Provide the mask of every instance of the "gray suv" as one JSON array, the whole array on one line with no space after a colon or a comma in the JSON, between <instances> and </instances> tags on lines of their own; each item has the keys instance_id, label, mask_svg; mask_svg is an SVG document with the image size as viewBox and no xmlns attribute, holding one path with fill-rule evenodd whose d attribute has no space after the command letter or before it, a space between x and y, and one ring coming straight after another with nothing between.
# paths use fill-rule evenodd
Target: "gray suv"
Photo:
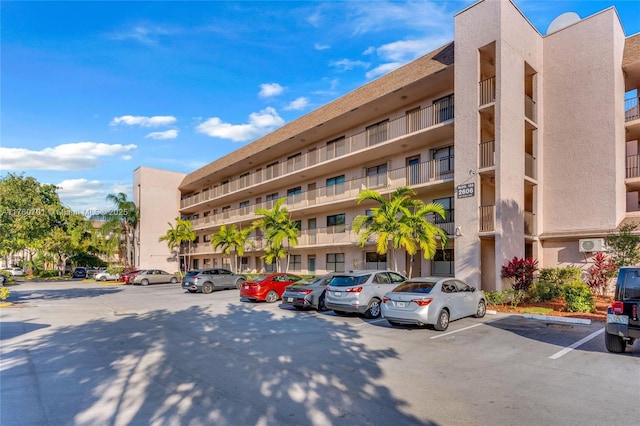
<instances>
[{"instance_id":1,"label":"gray suv","mask_svg":"<svg viewBox=\"0 0 640 426\"><path fill-rule=\"evenodd\" d=\"M620 353L625 351L627 344L632 345L636 339L640 337L640 268L636 267L624 267L619 269L613 301L607 312L607 319L605 329L605 343L606 347L609 352Z\"/></svg>"},{"instance_id":2,"label":"gray suv","mask_svg":"<svg viewBox=\"0 0 640 426\"><path fill-rule=\"evenodd\" d=\"M182 288L187 290L191 293L195 293L199 291L206 294L212 293L216 289L230 289L235 288L239 289L246 280L245 276L236 274L229 270L221 268L207 268L203 269L189 271L182 280Z\"/></svg>"},{"instance_id":3,"label":"gray suv","mask_svg":"<svg viewBox=\"0 0 640 426\"><path fill-rule=\"evenodd\" d=\"M361 270L335 274L327 286L325 301L326 307L339 315L350 312L363 314L368 318L379 318L381 311L380 304L385 293L389 292L408 279L404 276L394 271L386 270Z\"/></svg>"}]
</instances>

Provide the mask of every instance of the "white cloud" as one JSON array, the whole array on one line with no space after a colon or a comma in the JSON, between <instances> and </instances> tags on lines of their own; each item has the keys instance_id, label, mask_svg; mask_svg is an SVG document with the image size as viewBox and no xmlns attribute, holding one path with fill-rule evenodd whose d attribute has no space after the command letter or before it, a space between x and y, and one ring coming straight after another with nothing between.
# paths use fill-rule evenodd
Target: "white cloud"
<instances>
[{"instance_id":1,"label":"white cloud","mask_svg":"<svg viewBox=\"0 0 640 426\"><path fill-rule=\"evenodd\" d=\"M132 156L130 155L122 155L120 158L123 160L127 161L132 159Z\"/></svg>"},{"instance_id":2,"label":"white cloud","mask_svg":"<svg viewBox=\"0 0 640 426\"><path fill-rule=\"evenodd\" d=\"M330 49L330 47L331 46L318 43L315 43L314 45L314 49L320 51Z\"/></svg>"},{"instance_id":3,"label":"white cloud","mask_svg":"<svg viewBox=\"0 0 640 426\"><path fill-rule=\"evenodd\" d=\"M265 83L260 85L261 89L258 95L261 98L266 98L275 96L279 95L284 91L284 87L277 83Z\"/></svg>"},{"instance_id":4,"label":"white cloud","mask_svg":"<svg viewBox=\"0 0 640 426\"><path fill-rule=\"evenodd\" d=\"M157 25L149 23L141 22L129 28L118 30L108 34L108 37L115 40L123 41L134 40L146 45L155 45L163 37L174 35L183 32L180 28Z\"/></svg>"},{"instance_id":5,"label":"white cloud","mask_svg":"<svg viewBox=\"0 0 640 426\"><path fill-rule=\"evenodd\" d=\"M116 117L109 123L113 126L121 124L128 125L136 125L144 127L158 127L171 125L176 122L176 118L172 116L155 116L149 117L145 116L141 116L123 115L125 116Z\"/></svg>"},{"instance_id":6,"label":"white cloud","mask_svg":"<svg viewBox=\"0 0 640 426\"><path fill-rule=\"evenodd\" d=\"M398 68L404 64L402 63L387 63L379 66L366 73L366 77L370 79L377 77L392 71Z\"/></svg>"},{"instance_id":7,"label":"white cloud","mask_svg":"<svg viewBox=\"0 0 640 426\"><path fill-rule=\"evenodd\" d=\"M431 37L427 38L410 40L403 40L383 45L377 49L377 54L383 59L395 62L408 62L445 44L448 40L441 37Z\"/></svg>"},{"instance_id":8,"label":"white cloud","mask_svg":"<svg viewBox=\"0 0 640 426\"><path fill-rule=\"evenodd\" d=\"M357 61L346 59L341 59L343 60L335 61L331 62L329 65L333 67L339 68L345 71L351 70L357 67L368 68L371 64L361 61Z\"/></svg>"},{"instance_id":9,"label":"white cloud","mask_svg":"<svg viewBox=\"0 0 640 426\"><path fill-rule=\"evenodd\" d=\"M1 167L5 170L73 170L90 169L98 166L102 157L107 157L121 155L136 149L137 145L131 144L127 145L90 142L78 142L49 147L39 151L20 148L0 148Z\"/></svg>"},{"instance_id":10,"label":"white cloud","mask_svg":"<svg viewBox=\"0 0 640 426\"><path fill-rule=\"evenodd\" d=\"M240 142L250 140L263 135L283 125L284 121L273 107L269 107L257 113L250 114L248 124L232 124L223 122L220 118L216 117L210 118L196 127L197 131L212 137L231 140L235 142Z\"/></svg>"},{"instance_id":11,"label":"white cloud","mask_svg":"<svg viewBox=\"0 0 640 426\"><path fill-rule=\"evenodd\" d=\"M86 179L82 178L80 179L73 179L65 180L55 185L59 188L58 193L63 201L68 200L73 200L95 196L103 193L105 189L105 185L101 182L97 180L90 181Z\"/></svg>"},{"instance_id":12,"label":"white cloud","mask_svg":"<svg viewBox=\"0 0 640 426\"><path fill-rule=\"evenodd\" d=\"M293 101L288 104L284 109L287 110L302 110L306 108L309 104L309 99L305 97L299 97Z\"/></svg>"},{"instance_id":13,"label":"white cloud","mask_svg":"<svg viewBox=\"0 0 640 426\"><path fill-rule=\"evenodd\" d=\"M178 134L178 130L174 129L170 130L169 130L161 132L154 132L150 133L145 136L147 138L162 140L167 139L173 139L177 138Z\"/></svg>"},{"instance_id":14,"label":"white cloud","mask_svg":"<svg viewBox=\"0 0 640 426\"><path fill-rule=\"evenodd\" d=\"M411 29L422 31L426 30L451 31L453 21L450 6L447 2L433 1L398 2L392 1L376 1L374 2L348 2L349 9L345 22L352 24L354 34L363 34L371 32L388 31L395 28L404 30Z\"/></svg>"}]
</instances>

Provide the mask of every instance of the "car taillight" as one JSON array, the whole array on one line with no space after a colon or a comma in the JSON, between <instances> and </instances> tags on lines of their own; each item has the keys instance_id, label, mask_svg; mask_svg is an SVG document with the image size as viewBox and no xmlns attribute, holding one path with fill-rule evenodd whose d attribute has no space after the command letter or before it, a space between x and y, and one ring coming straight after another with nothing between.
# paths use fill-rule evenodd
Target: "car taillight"
<instances>
[{"instance_id":1,"label":"car taillight","mask_svg":"<svg viewBox=\"0 0 640 426\"><path fill-rule=\"evenodd\" d=\"M302 290L300 291L305 294L309 294L314 290L308 289L304 289L306 290Z\"/></svg>"},{"instance_id":2,"label":"car taillight","mask_svg":"<svg viewBox=\"0 0 640 426\"><path fill-rule=\"evenodd\" d=\"M386 303L391 299L389 298L385 296L384 298L383 296L382 302L385 303Z\"/></svg>"},{"instance_id":3,"label":"car taillight","mask_svg":"<svg viewBox=\"0 0 640 426\"><path fill-rule=\"evenodd\" d=\"M419 306L425 306L429 305L432 301L434 299L429 298L427 299L416 299L410 300L415 303Z\"/></svg>"},{"instance_id":4,"label":"car taillight","mask_svg":"<svg viewBox=\"0 0 640 426\"><path fill-rule=\"evenodd\" d=\"M362 286L358 286L360 287L355 287L346 289L345 292L350 293L358 293L362 291Z\"/></svg>"},{"instance_id":5,"label":"car taillight","mask_svg":"<svg viewBox=\"0 0 640 426\"><path fill-rule=\"evenodd\" d=\"M622 314L624 310L624 306L623 302L619 301L614 301L611 306L612 312L615 314Z\"/></svg>"}]
</instances>

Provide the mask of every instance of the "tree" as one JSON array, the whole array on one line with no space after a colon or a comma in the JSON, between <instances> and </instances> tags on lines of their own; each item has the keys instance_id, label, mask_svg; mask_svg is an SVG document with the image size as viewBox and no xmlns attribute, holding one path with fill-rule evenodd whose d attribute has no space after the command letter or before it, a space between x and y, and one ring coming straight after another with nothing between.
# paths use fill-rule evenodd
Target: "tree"
<instances>
[{"instance_id":1,"label":"tree","mask_svg":"<svg viewBox=\"0 0 640 426\"><path fill-rule=\"evenodd\" d=\"M437 203L430 203L426 204L421 200L413 200L413 205L409 208L401 208L402 214L400 221L400 229L395 240L398 244L398 248L404 248L410 256L410 262L408 276L412 277L413 260L418 247L422 250L424 259L431 259L435 256L439 241L442 248L446 247L447 241L447 235L445 231L428 219L431 217L438 216L444 219L446 218L445 211L442 205Z\"/></svg>"},{"instance_id":2,"label":"tree","mask_svg":"<svg viewBox=\"0 0 640 426\"><path fill-rule=\"evenodd\" d=\"M188 242L188 249L185 258L186 267L188 268L190 263L191 243L196 237L196 235L192 228L192 222L188 220L177 217L175 226L168 222L169 228L165 234L165 235L159 237L158 242L166 241L170 252L178 248L181 252L180 248L184 242ZM182 268L180 268L180 273L182 276Z\"/></svg>"},{"instance_id":3,"label":"tree","mask_svg":"<svg viewBox=\"0 0 640 426\"><path fill-rule=\"evenodd\" d=\"M222 224L219 230L213 234L211 243L214 249L222 248L223 254L230 255L233 251L234 255L234 271L238 273L238 257L244 256L245 245L246 247L249 235L253 230L249 228L244 229L237 229L235 225L228 227L224 224Z\"/></svg>"},{"instance_id":4,"label":"tree","mask_svg":"<svg viewBox=\"0 0 640 426\"><path fill-rule=\"evenodd\" d=\"M634 234L638 224L626 224L621 226L617 232L606 237L606 244L611 249L613 262L619 267L637 265L640 261L640 252L639 248L640 242L640 235Z\"/></svg>"},{"instance_id":5,"label":"tree","mask_svg":"<svg viewBox=\"0 0 640 426\"><path fill-rule=\"evenodd\" d=\"M49 252L55 256L59 275L63 275L65 270L66 263L71 257L84 251L88 245L91 237L90 224L88 220L82 215L77 213L72 213L59 216L59 220L44 240L44 248Z\"/></svg>"},{"instance_id":6,"label":"tree","mask_svg":"<svg viewBox=\"0 0 640 426\"><path fill-rule=\"evenodd\" d=\"M256 209L255 214L264 216L252 223L252 229L259 229L264 231L267 243L266 252L262 257L268 264L276 263L277 272L280 270L278 260L290 255L289 249L297 246L299 234L299 226L297 222L291 220L289 211L281 205L287 200L281 197L276 202L273 208L270 210L263 208Z\"/></svg>"},{"instance_id":7,"label":"tree","mask_svg":"<svg viewBox=\"0 0 640 426\"><path fill-rule=\"evenodd\" d=\"M51 230L53 226L54 216L64 210L57 193L57 186L41 183L34 178L10 173L0 179L0 255L7 256L19 250L38 246ZM30 256L34 253L30 252Z\"/></svg>"},{"instance_id":8,"label":"tree","mask_svg":"<svg viewBox=\"0 0 640 426\"><path fill-rule=\"evenodd\" d=\"M139 220L139 211L134 202L127 199L127 195L121 192L117 194L108 194L105 199L113 204L114 208L110 211L93 216L92 219L105 221L102 227L104 235L111 235L111 239L120 236L120 241L124 242L124 251L125 268L130 265L133 265L135 256L134 250L135 244L133 244L134 232Z\"/></svg>"},{"instance_id":9,"label":"tree","mask_svg":"<svg viewBox=\"0 0 640 426\"><path fill-rule=\"evenodd\" d=\"M389 195L389 199L384 198L380 193L374 190L364 190L359 193L356 199L357 205L367 201L374 201L380 205L371 209L371 215L357 215L352 222L352 228L358 235L357 242L363 248L370 238L376 236L376 250L378 254L386 254L391 246L393 265L393 269L397 270L395 255L395 249L401 246L404 237L401 232L401 219L409 210L413 204L411 196L416 193L411 188L406 186L397 189Z\"/></svg>"}]
</instances>

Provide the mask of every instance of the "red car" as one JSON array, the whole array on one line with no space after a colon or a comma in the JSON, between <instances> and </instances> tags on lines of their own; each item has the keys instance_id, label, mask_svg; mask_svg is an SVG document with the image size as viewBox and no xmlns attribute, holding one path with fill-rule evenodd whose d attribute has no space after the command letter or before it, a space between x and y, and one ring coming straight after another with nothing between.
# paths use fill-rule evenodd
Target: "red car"
<instances>
[{"instance_id":1,"label":"red car","mask_svg":"<svg viewBox=\"0 0 640 426\"><path fill-rule=\"evenodd\" d=\"M265 301L269 303L275 302L281 298L286 286L302 279L302 277L287 273L271 273L273 274L261 275L245 282L240 289L240 297L255 301Z\"/></svg>"}]
</instances>

